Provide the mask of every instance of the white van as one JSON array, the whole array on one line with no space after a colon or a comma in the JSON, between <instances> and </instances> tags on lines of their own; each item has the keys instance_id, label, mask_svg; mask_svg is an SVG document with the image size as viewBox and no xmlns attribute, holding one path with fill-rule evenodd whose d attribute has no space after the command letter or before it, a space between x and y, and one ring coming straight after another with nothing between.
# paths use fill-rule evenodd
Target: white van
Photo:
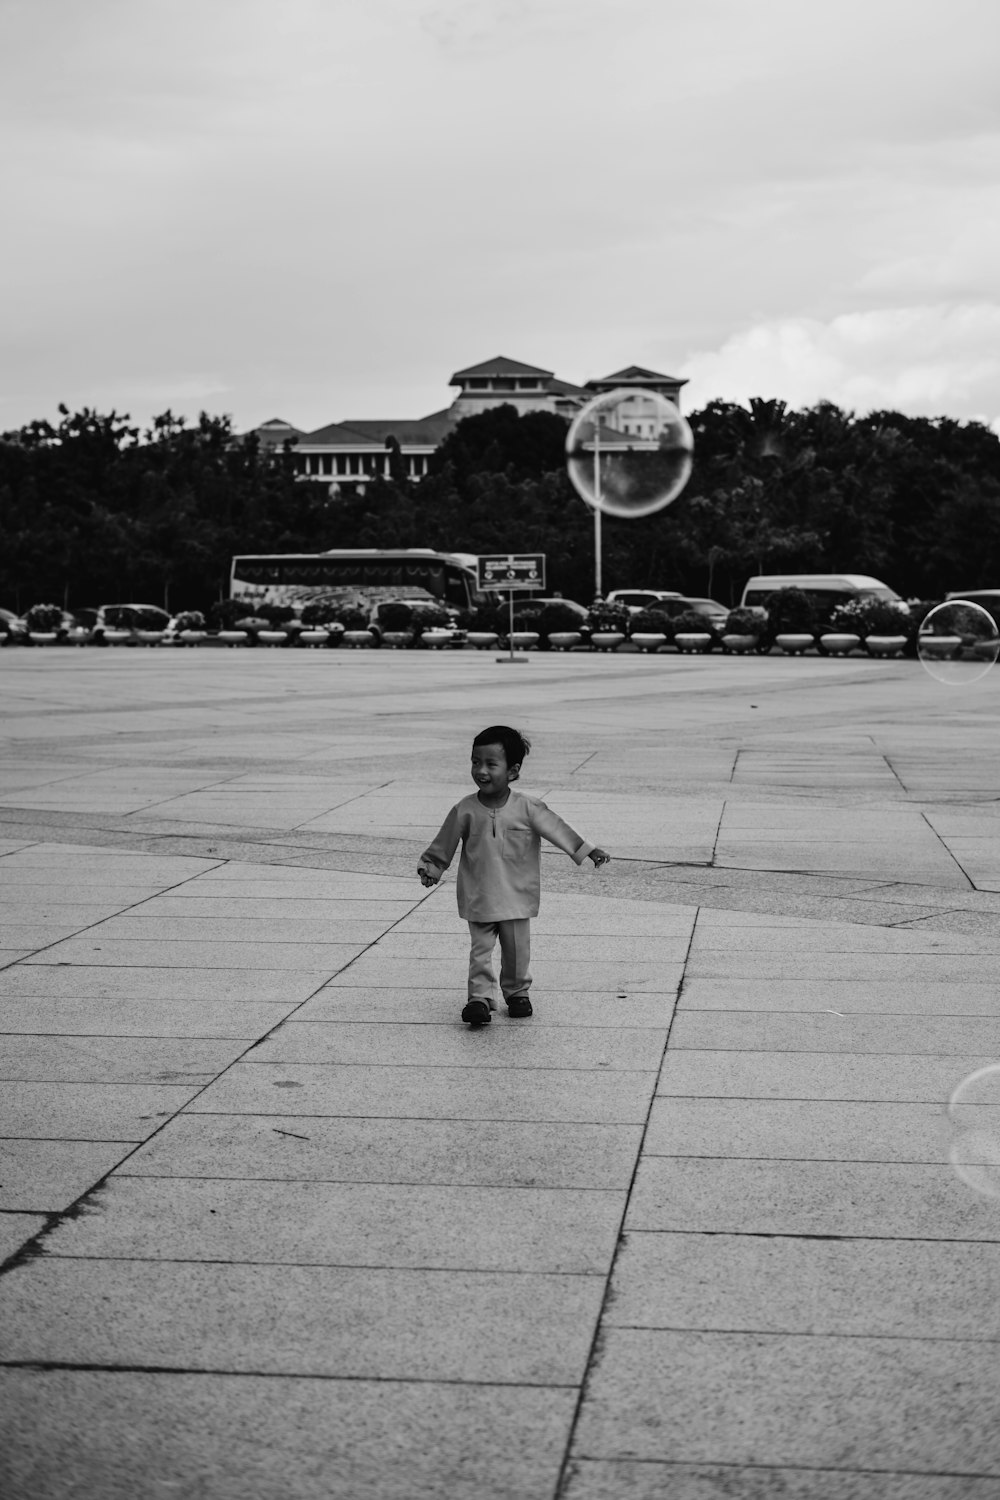
<instances>
[{"instance_id":1,"label":"white van","mask_svg":"<svg viewBox=\"0 0 1000 1500\"><path fill-rule=\"evenodd\" d=\"M904 610L908 607L898 594L878 579L866 574L833 574L757 575L749 579L745 586L741 602L741 607L764 607L769 596L780 589L795 588L802 591L827 611L854 598L875 598L898 605Z\"/></svg>"}]
</instances>

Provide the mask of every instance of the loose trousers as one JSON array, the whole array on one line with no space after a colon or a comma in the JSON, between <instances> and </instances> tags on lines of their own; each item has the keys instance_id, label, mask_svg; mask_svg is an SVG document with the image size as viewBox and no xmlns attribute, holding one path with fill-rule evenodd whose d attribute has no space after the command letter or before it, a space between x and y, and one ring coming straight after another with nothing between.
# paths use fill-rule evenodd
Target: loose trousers
<instances>
[{"instance_id":1,"label":"loose trousers","mask_svg":"<svg viewBox=\"0 0 1000 1500\"><path fill-rule=\"evenodd\" d=\"M469 922L471 941L468 990L468 998L485 1000L492 1010L496 1008L495 987L492 954L498 938L501 954L500 988L505 1000L527 994L531 986L530 963L530 918L520 918L488 923Z\"/></svg>"}]
</instances>

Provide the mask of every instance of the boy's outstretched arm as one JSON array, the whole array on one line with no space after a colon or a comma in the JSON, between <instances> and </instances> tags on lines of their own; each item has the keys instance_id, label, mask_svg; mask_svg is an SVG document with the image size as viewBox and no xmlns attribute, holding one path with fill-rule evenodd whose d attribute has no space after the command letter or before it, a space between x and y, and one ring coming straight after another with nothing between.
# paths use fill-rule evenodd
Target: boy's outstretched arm
<instances>
[{"instance_id":1,"label":"boy's outstretched arm","mask_svg":"<svg viewBox=\"0 0 1000 1500\"><path fill-rule=\"evenodd\" d=\"M567 854L579 865L589 856L596 868L610 861L610 855L586 841L567 823L543 803L534 803L531 814L532 822L539 834Z\"/></svg>"},{"instance_id":2,"label":"boy's outstretched arm","mask_svg":"<svg viewBox=\"0 0 1000 1500\"><path fill-rule=\"evenodd\" d=\"M457 808L452 808L435 838L420 857L417 869L418 875L425 888L436 885L450 864L458 845L461 833Z\"/></svg>"},{"instance_id":3,"label":"boy's outstretched arm","mask_svg":"<svg viewBox=\"0 0 1000 1500\"><path fill-rule=\"evenodd\" d=\"M611 860L611 856L598 847L594 847L590 852L588 856L594 864L595 868L599 868Z\"/></svg>"}]
</instances>

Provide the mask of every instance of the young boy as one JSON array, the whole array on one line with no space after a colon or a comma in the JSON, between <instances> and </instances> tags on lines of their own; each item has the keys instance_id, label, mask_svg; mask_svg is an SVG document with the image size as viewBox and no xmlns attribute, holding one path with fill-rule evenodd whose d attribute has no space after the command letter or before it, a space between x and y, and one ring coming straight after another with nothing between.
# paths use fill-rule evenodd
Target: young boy
<instances>
[{"instance_id":1,"label":"young boy","mask_svg":"<svg viewBox=\"0 0 1000 1500\"><path fill-rule=\"evenodd\" d=\"M494 725L480 732L473 740L471 774L479 789L453 806L437 836L419 860L418 873L425 887L436 885L462 842L457 884L458 912L470 924L471 944L467 1003L461 1017L474 1028L490 1022L495 1008L492 951L499 936L501 955L500 985L510 1017L530 1017L530 918L538 914L540 895L540 841L543 836L580 864L588 856L599 869L611 856L587 842L542 802L512 789L530 747L523 734L505 725Z\"/></svg>"}]
</instances>

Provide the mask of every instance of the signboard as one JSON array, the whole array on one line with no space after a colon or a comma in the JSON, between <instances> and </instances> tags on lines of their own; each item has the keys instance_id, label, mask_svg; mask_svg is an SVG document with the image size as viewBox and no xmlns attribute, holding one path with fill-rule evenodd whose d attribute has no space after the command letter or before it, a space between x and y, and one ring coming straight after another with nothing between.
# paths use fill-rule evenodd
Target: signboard
<instances>
[{"instance_id":1,"label":"signboard","mask_svg":"<svg viewBox=\"0 0 1000 1500\"><path fill-rule=\"evenodd\" d=\"M545 590L545 554L507 554L507 555L479 556L477 560L477 586L480 591Z\"/></svg>"}]
</instances>

